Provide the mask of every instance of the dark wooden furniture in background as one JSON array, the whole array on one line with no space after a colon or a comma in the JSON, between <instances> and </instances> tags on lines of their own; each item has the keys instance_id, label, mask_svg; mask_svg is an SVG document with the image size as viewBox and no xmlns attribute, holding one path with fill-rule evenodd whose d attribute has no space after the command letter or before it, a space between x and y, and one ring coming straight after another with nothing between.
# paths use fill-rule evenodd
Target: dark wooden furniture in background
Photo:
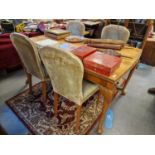
<instances>
[{"instance_id":1,"label":"dark wooden furniture in background","mask_svg":"<svg viewBox=\"0 0 155 155\"><path fill-rule=\"evenodd\" d=\"M93 20L89 19L89 20L84 19L82 20L85 25L86 31L89 31L89 34L85 37L92 38L100 38L101 36L101 32L103 28L106 24L106 20L102 19L95 19L97 20L91 19Z\"/></svg>"},{"instance_id":2,"label":"dark wooden furniture in background","mask_svg":"<svg viewBox=\"0 0 155 155\"><path fill-rule=\"evenodd\" d=\"M155 37L151 37L153 38L148 38L144 47L143 52L141 58L141 60L142 62L152 66L155 66Z\"/></svg>"},{"instance_id":3,"label":"dark wooden furniture in background","mask_svg":"<svg viewBox=\"0 0 155 155\"><path fill-rule=\"evenodd\" d=\"M145 45L147 39L150 31L152 27L153 22L154 21L149 19L145 20L139 20L138 22L138 19L108 19L107 22L107 24L113 24L122 25L128 28L130 32L129 44L136 47L137 46L136 43L137 42L141 43L140 47L139 45L138 47L143 49ZM134 42L135 40L135 44Z\"/></svg>"}]
</instances>

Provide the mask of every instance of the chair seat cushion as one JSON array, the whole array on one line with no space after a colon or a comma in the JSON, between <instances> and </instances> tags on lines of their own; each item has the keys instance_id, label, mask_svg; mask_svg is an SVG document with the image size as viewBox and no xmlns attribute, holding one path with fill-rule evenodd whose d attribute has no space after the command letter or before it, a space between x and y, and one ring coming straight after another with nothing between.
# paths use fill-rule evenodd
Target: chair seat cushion
<instances>
[{"instance_id":1,"label":"chair seat cushion","mask_svg":"<svg viewBox=\"0 0 155 155\"><path fill-rule=\"evenodd\" d=\"M89 100L89 96L90 97L96 92L99 90L99 86L90 82L86 80L83 80L83 98L82 103L84 103L88 98Z\"/></svg>"}]
</instances>

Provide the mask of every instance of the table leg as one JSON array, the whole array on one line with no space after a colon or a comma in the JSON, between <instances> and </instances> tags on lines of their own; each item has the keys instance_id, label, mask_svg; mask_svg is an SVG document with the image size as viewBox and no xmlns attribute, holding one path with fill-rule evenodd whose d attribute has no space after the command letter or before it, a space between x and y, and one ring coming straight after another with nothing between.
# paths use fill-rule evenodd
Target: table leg
<instances>
[{"instance_id":1,"label":"table leg","mask_svg":"<svg viewBox=\"0 0 155 155\"><path fill-rule=\"evenodd\" d=\"M101 91L104 97L104 99L101 115L99 120L98 129L97 127L97 132L98 134L102 134L104 129L103 128L103 122L105 115L106 112L112 100L112 99L114 92L114 91L104 87L103 88L102 86Z\"/></svg>"},{"instance_id":2,"label":"table leg","mask_svg":"<svg viewBox=\"0 0 155 155\"><path fill-rule=\"evenodd\" d=\"M121 93L121 95L126 95L125 89L132 76L133 73L137 65L135 65L135 67L130 71L128 76L124 83Z\"/></svg>"}]
</instances>

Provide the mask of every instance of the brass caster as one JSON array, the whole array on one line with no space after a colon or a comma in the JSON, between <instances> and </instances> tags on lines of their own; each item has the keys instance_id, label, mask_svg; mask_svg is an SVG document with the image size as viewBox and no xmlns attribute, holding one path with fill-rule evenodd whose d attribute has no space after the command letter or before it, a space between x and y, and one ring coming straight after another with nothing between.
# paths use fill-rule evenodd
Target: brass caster
<instances>
[{"instance_id":1,"label":"brass caster","mask_svg":"<svg viewBox=\"0 0 155 155\"><path fill-rule=\"evenodd\" d=\"M102 133L103 135L103 127L97 129L97 133L101 135Z\"/></svg>"},{"instance_id":2,"label":"brass caster","mask_svg":"<svg viewBox=\"0 0 155 155\"><path fill-rule=\"evenodd\" d=\"M121 95L126 95L126 91L122 91Z\"/></svg>"}]
</instances>

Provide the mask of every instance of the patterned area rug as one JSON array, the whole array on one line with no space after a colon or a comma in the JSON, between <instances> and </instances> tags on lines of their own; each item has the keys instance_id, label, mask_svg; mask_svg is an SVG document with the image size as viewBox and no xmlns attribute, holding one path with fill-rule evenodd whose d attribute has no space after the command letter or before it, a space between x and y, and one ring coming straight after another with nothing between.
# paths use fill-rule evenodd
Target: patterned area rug
<instances>
[{"instance_id":1,"label":"patterned area rug","mask_svg":"<svg viewBox=\"0 0 155 155\"><path fill-rule=\"evenodd\" d=\"M6 101L6 102L9 106L22 121L28 128L32 134L43 135L69 135L76 134L75 129L75 115L76 107L74 103L68 100L63 97L59 97L59 107L58 116L56 117L54 116L53 111L53 92L52 88L50 84L47 84L48 100L48 105L46 110L43 108L41 100L41 84L39 83L34 86L33 87L33 94L31 95L28 94L28 89L25 91L17 95ZM96 93L95 95L91 97L83 104L82 109L80 121L81 121L80 129L80 133L78 134L88 134L97 121L100 115L102 107L103 99L104 98L100 98L100 101L97 106L97 100L98 94Z\"/></svg>"}]
</instances>

